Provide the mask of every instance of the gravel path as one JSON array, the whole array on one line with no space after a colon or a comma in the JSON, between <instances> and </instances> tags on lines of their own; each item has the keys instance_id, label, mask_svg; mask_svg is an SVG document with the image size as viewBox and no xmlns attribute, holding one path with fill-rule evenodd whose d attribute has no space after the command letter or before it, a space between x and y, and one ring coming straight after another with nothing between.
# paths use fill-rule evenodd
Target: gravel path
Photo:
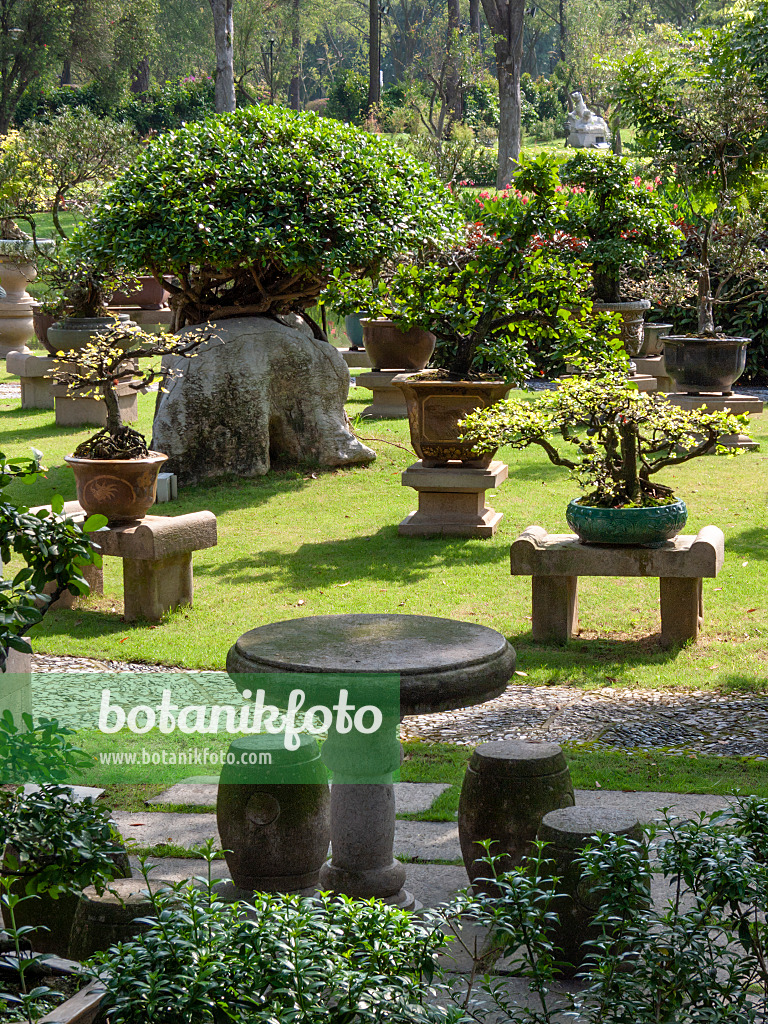
<instances>
[{"instance_id":1,"label":"gravel path","mask_svg":"<svg viewBox=\"0 0 768 1024\"><path fill-rule=\"evenodd\" d=\"M671 690L638 690L609 687L587 690L563 686L532 686L513 683L501 697L482 705L456 711L405 718L402 727L402 738L473 745L495 739L546 739L558 742L591 742L606 749L664 749L671 753L690 752L737 756L751 756L768 760L768 696L738 694L724 695L707 691ZM56 690L65 691L67 672L183 672L158 666L38 655L33 658L34 673L56 673Z\"/></svg>"}]
</instances>

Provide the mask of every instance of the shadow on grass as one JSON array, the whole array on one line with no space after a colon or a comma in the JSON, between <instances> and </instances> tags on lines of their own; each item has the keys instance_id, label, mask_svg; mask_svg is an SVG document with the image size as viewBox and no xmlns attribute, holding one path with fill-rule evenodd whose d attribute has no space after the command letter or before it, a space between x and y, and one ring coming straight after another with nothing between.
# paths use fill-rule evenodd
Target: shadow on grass
<instances>
[{"instance_id":1,"label":"shadow on grass","mask_svg":"<svg viewBox=\"0 0 768 1024\"><path fill-rule=\"evenodd\" d=\"M289 557L284 550L265 550L217 565L196 567L197 574L223 578L232 583L277 583L282 590L298 591L317 590L350 580L415 583L430 578L441 565L455 566L465 560L468 568L492 562L506 564L508 557L507 548L491 547L476 539L401 537L396 526L386 526L373 535L303 544Z\"/></svg>"},{"instance_id":2,"label":"shadow on grass","mask_svg":"<svg viewBox=\"0 0 768 1024\"><path fill-rule=\"evenodd\" d=\"M522 463L516 460L517 452L501 453L508 462L509 470L509 480L532 481L539 480L542 484L557 480L561 481L565 478L563 469L555 466L548 462Z\"/></svg>"},{"instance_id":3,"label":"shadow on grass","mask_svg":"<svg viewBox=\"0 0 768 1024\"><path fill-rule=\"evenodd\" d=\"M728 535L725 542L725 551L733 551L740 555L748 556L757 560L768 560L768 535L763 527L757 527L744 530L738 533Z\"/></svg>"},{"instance_id":4,"label":"shadow on grass","mask_svg":"<svg viewBox=\"0 0 768 1024\"><path fill-rule=\"evenodd\" d=\"M574 669L583 669L585 673L583 681L592 682L601 679L612 684L618 680L624 666L639 664L667 664L676 660L682 649L680 646L662 647L660 632L635 638L613 638L609 637L590 639L573 638L568 644L548 645L533 642L531 631L507 637L518 653L519 666L531 671L543 670L551 673L549 683L553 685L580 682L573 677ZM604 674L611 671L616 672L616 677Z\"/></svg>"}]
</instances>

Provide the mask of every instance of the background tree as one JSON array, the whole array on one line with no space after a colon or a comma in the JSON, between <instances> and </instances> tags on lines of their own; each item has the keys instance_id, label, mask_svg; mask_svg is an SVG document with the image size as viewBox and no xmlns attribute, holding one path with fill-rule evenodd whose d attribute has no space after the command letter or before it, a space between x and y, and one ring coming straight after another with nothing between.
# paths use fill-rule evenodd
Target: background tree
<instances>
[{"instance_id":1,"label":"background tree","mask_svg":"<svg viewBox=\"0 0 768 1024\"><path fill-rule=\"evenodd\" d=\"M501 188L509 184L518 164L521 146L521 94L520 81L522 69L526 0L482 0L483 9L492 34L499 90L500 123L499 127L497 187Z\"/></svg>"},{"instance_id":2,"label":"background tree","mask_svg":"<svg viewBox=\"0 0 768 1024\"><path fill-rule=\"evenodd\" d=\"M213 15L216 58L216 76L215 80L216 100L216 109L218 113L235 111L236 107L234 69L234 37L233 0L209 0Z\"/></svg>"}]
</instances>

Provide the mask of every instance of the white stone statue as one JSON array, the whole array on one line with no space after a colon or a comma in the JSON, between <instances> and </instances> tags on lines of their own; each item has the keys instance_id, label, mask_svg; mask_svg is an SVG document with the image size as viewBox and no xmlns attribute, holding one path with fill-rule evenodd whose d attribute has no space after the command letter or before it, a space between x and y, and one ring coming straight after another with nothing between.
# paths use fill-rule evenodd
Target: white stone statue
<instances>
[{"instance_id":1,"label":"white stone statue","mask_svg":"<svg viewBox=\"0 0 768 1024\"><path fill-rule=\"evenodd\" d=\"M606 121L587 107L581 93L577 91L570 94L574 104L573 110L567 115L566 124L567 137L566 144L575 148L591 148L608 149L610 140L610 133Z\"/></svg>"}]
</instances>

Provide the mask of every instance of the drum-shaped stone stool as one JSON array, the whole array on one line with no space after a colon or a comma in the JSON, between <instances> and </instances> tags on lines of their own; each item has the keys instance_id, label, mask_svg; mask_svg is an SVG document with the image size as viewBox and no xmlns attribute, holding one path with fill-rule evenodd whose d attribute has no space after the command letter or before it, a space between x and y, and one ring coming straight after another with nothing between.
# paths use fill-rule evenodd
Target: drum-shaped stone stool
<instances>
[{"instance_id":1,"label":"drum-shaped stone stool","mask_svg":"<svg viewBox=\"0 0 768 1024\"><path fill-rule=\"evenodd\" d=\"M282 734L239 736L231 745L220 778L217 802L217 824L228 867L236 888L247 892L296 892L315 887L330 844L330 791L317 740L307 734L300 735L300 746L295 750L285 749Z\"/></svg>"},{"instance_id":2,"label":"drum-shaped stone stool","mask_svg":"<svg viewBox=\"0 0 768 1024\"><path fill-rule=\"evenodd\" d=\"M474 752L464 778L459 805L458 824L462 854L470 882L489 877L490 867L484 860L487 852L478 844L480 840L494 840L490 855L501 855L503 859L496 864L496 872L508 871L520 864L529 853L544 815L553 810L574 805L574 793L569 771L560 745L548 742L498 741L479 745Z\"/></svg>"},{"instance_id":3,"label":"drum-shaped stone stool","mask_svg":"<svg viewBox=\"0 0 768 1024\"><path fill-rule=\"evenodd\" d=\"M171 888L172 882L150 878L149 885L144 878L115 879L101 895L93 886L85 889L80 896L70 934L69 951L70 959L81 961L119 942L125 942L148 930L150 925L137 923L140 918L154 917L154 909L148 893Z\"/></svg>"},{"instance_id":4,"label":"drum-shaped stone stool","mask_svg":"<svg viewBox=\"0 0 768 1024\"><path fill-rule=\"evenodd\" d=\"M560 923L551 930L556 958L564 964L562 972L565 977L573 977L582 966L591 948L583 944L599 937L601 931L593 923L600 905L600 895L592 892L583 878L577 861L582 851L598 833L625 836L642 844L644 836L641 825L634 816L606 810L574 807L549 812L542 821L537 838L548 844L543 853L552 862L552 874L560 879L557 886L561 896L554 900L551 909L557 913ZM639 849L638 856L648 856Z\"/></svg>"}]
</instances>

